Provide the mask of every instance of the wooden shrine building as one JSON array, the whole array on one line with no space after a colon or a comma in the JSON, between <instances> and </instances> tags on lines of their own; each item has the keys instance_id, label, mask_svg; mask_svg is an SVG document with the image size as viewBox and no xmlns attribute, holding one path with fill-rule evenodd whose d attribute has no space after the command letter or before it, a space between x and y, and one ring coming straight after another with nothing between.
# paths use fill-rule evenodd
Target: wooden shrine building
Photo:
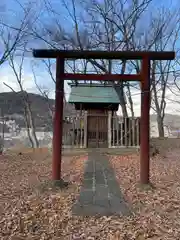
<instances>
[{"instance_id":1,"label":"wooden shrine building","mask_svg":"<svg viewBox=\"0 0 180 240\"><path fill-rule=\"evenodd\" d=\"M70 84L71 88L71 94L70 92L69 103L75 104L75 109L79 111L80 115L87 115L87 147L108 147L108 114L114 114L118 110L119 104L119 98L115 88L112 87L112 85L94 84L89 85L85 84L78 84L77 86L74 84Z\"/></svg>"},{"instance_id":2,"label":"wooden shrine building","mask_svg":"<svg viewBox=\"0 0 180 240\"><path fill-rule=\"evenodd\" d=\"M75 108L77 111L76 122L75 120L73 126L70 130L73 141L69 144L78 147L78 146L88 148L94 147L99 148L118 147L139 146L139 137L137 141L137 128L132 123L132 118L120 118L116 113L118 110L120 102L120 99L118 91L118 87L114 86L111 84L100 84L94 83L90 84L84 83L77 83L79 84L70 83L71 91L68 103L74 104Z\"/></svg>"}]
</instances>

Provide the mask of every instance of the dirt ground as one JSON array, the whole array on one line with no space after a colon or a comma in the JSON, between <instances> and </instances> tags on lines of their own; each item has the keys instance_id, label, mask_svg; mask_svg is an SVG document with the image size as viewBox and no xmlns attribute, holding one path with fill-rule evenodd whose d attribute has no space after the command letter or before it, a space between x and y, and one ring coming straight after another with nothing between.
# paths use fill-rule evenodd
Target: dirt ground
<instances>
[{"instance_id":1,"label":"dirt ground","mask_svg":"<svg viewBox=\"0 0 180 240\"><path fill-rule=\"evenodd\" d=\"M81 217L73 216L71 210L72 206L75 202L80 188L83 175L84 164L87 158L86 154L76 156L68 155L63 156L62 170L64 179L71 182L68 188L63 190L51 188L48 183L51 178L51 153L46 149L42 149L35 151L27 150L23 150L21 155L16 151L9 151L0 157L0 239L4 240L8 239L17 240L36 240L47 239L51 240L63 239L61 240L82 239L133 240L154 239L152 240L169 239L180 239L180 159L179 140L176 139L176 144L172 143L170 147L165 147L161 146L163 150L163 154L157 155L151 159L151 181L154 188L144 188L139 185L139 157L138 153L124 156L116 155L109 156L112 165L125 198L132 210L133 214L129 217L125 216L121 217L116 216L104 217Z\"/></svg>"}]
</instances>

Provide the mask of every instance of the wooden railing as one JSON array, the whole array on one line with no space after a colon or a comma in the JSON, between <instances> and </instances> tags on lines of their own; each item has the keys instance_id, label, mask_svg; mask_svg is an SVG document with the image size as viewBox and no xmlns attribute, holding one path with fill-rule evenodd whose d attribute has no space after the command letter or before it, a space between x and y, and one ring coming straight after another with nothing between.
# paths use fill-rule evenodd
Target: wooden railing
<instances>
[{"instance_id":1,"label":"wooden railing","mask_svg":"<svg viewBox=\"0 0 180 240\"><path fill-rule=\"evenodd\" d=\"M78 116L66 118L66 121L63 126L63 148L76 148L97 147L113 147L111 148L118 147L139 147L140 143L140 118L119 118L119 116L110 116L110 124L108 124L108 115L101 116L103 115L95 115L90 114L90 115L85 114L82 116ZM92 117L96 118L97 116L97 121ZM93 126L89 126L90 123ZM95 142L94 145L91 143ZM107 118L105 122L105 117ZM108 141L110 144L108 146ZM109 126L110 128L108 132ZM89 117L89 122L88 120Z\"/></svg>"},{"instance_id":2,"label":"wooden railing","mask_svg":"<svg viewBox=\"0 0 180 240\"><path fill-rule=\"evenodd\" d=\"M138 147L140 144L140 118L120 118L116 116L114 117L113 115L111 123L111 147Z\"/></svg>"},{"instance_id":3,"label":"wooden railing","mask_svg":"<svg viewBox=\"0 0 180 240\"><path fill-rule=\"evenodd\" d=\"M66 148L70 147L77 148L82 148L86 147L86 126L86 117L84 116L78 116L74 117L70 117L66 118L66 121L63 126L63 147Z\"/></svg>"}]
</instances>

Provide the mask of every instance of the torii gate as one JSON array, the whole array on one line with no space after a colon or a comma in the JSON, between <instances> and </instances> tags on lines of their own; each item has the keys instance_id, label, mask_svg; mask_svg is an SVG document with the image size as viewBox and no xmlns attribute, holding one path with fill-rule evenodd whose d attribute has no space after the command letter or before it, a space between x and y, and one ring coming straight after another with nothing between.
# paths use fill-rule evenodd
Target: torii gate
<instances>
[{"instance_id":1,"label":"torii gate","mask_svg":"<svg viewBox=\"0 0 180 240\"><path fill-rule=\"evenodd\" d=\"M149 184L149 158L150 160L149 151L149 130L150 124L149 120L150 100L150 60L173 60L175 57L175 52L132 51L91 51L69 50L50 50L41 49L39 50L33 50L33 56L37 58L56 58L56 75L55 110L54 120L53 141L53 148L52 171L52 176L53 180L61 180L61 168L62 146L63 111L64 80L85 80L108 81L121 81L141 81L141 110L140 133L140 182L143 184ZM141 65L141 69L140 73L136 74L89 74L65 73L64 68L66 58L67 59L106 59L137 60L142 60Z\"/></svg>"}]
</instances>

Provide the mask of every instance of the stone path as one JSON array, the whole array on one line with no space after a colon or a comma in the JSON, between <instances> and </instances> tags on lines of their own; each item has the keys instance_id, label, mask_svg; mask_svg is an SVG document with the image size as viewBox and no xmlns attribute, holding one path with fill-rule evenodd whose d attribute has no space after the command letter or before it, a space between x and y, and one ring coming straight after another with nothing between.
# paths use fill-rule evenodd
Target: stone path
<instances>
[{"instance_id":1,"label":"stone path","mask_svg":"<svg viewBox=\"0 0 180 240\"><path fill-rule=\"evenodd\" d=\"M97 150L93 150L88 156L88 160L86 164L83 183L80 193L79 197L76 203L73 207L72 211L74 215L94 216L95 215L105 216L114 215L120 215L124 214L129 215L130 211L124 200L118 184L115 177L114 172L110 164L107 156L100 154Z\"/></svg>"}]
</instances>

